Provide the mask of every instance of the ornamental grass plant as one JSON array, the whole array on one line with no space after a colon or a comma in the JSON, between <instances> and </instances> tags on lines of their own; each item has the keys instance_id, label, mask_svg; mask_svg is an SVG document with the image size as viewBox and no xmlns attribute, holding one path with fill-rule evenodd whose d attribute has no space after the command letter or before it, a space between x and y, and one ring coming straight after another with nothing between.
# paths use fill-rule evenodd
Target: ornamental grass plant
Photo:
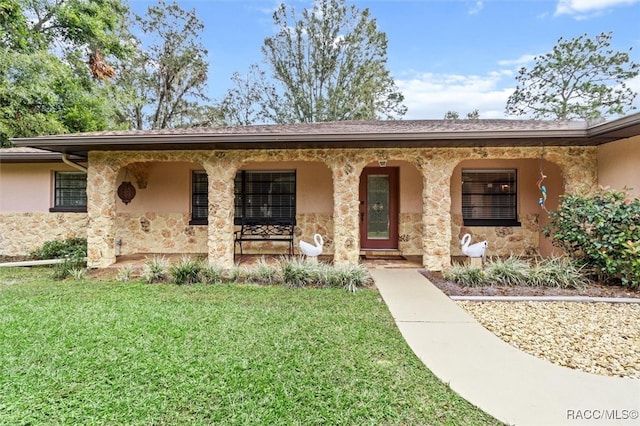
<instances>
[{"instance_id":1,"label":"ornamental grass plant","mask_svg":"<svg viewBox=\"0 0 640 426\"><path fill-rule=\"evenodd\" d=\"M451 267L443 272L443 278L467 287L498 286L541 286L561 288L580 288L586 285L589 280L583 269L568 257L555 257L539 259L528 261L512 255L504 259L496 258L488 260L483 269L459 264Z\"/></svg>"}]
</instances>

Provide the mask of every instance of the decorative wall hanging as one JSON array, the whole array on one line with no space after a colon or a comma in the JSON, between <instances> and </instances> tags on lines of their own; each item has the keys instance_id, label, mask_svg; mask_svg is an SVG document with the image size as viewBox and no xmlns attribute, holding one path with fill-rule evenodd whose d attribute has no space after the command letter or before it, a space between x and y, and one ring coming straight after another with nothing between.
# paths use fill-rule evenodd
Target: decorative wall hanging
<instances>
[{"instance_id":1,"label":"decorative wall hanging","mask_svg":"<svg viewBox=\"0 0 640 426\"><path fill-rule=\"evenodd\" d=\"M129 171L127 167L124 180L118 188L117 193L119 197L123 202L126 205L135 197L136 193L136 189L129 180Z\"/></svg>"},{"instance_id":2,"label":"decorative wall hanging","mask_svg":"<svg viewBox=\"0 0 640 426\"><path fill-rule=\"evenodd\" d=\"M537 186L541 192L541 196L538 202L539 205L544 211L548 213L546 206L547 193L547 189L545 185L542 185L543 181L547 177L544 173L543 168L544 152L540 158L540 176L536 182Z\"/></svg>"}]
</instances>

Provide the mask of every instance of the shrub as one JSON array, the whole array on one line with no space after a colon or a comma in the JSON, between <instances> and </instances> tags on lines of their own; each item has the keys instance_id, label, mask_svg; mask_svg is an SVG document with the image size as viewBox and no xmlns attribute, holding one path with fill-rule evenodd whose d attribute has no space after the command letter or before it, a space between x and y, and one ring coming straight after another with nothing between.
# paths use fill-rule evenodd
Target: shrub
<instances>
[{"instance_id":1,"label":"shrub","mask_svg":"<svg viewBox=\"0 0 640 426\"><path fill-rule=\"evenodd\" d=\"M280 269L273 265L268 263L264 257L261 257L255 264L245 269L243 274L245 279L253 283L267 285L273 285L283 280L280 273Z\"/></svg>"},{"instance_id":2,"label":"shrub","mask_svg":"<svg viewBox=\"0 0 640 426\"><path fill-rule=\"evenodd\" d=\"M128 282L132 280L134 270L132 266L125 266L120 268L119 268L116 276L116 280L120 282Z\"/></svg>"},{"instance_id":3,"label":"shrub","mask_svg":"<svg viewBox=\"0 0 640 426\"><path fill-rule=\"evenodd\" d=\"M512 255L505 259L501 259L489 260L486 264L484 270L485 276L484 280L498 285L509 286L521 285L525 283L530 267L529 263Z\"/></svg>"},{"instance_id":4,"label":"shrub","mask_svg":"<svg viewBox=\"0 0 640 426\"><path fill-rule=\"evenodd\" d=\"M489 283L486 279L484 271L480 268L475 268L464 265L456 265L443 272L443 277L447 280L452 281L464 286L475 287L488 285Z\"/></svg>"},{"instance_id":5,"label":"shrub","mask_svg":"<svg viewBox=\"0 0 640 426\"><path fill-rule=\"evenodd\" d=\"M542 259L534 264L529 272L526 283L532 286L542 286L564 288L579 288L585 286L588 281L582 270L582 268L578 266L569 257L550 257L552 258Z\"/></svg>"},{"instance_id":6,"label":"shrub","mask_svg":"<svg viewBox=\"0 0 640 426\"><path fill-rule=\"evenodd\" d=\"M235 266L228 271L226 271L226 275L227 279L231 282L239 282L243 280L243 269L238 265Z\"/></svg>"},{"instance_id":7,"label":"shrub","mask_svg":"<svg viewBox=\"0 0 640 426\"><path fill-rule=\"evenodd\" d=\"M225 275L225 269L219 265L211 264L203 264L199 272L199 281L204 284L217 284L223 282Z\"/></svg>"},{"instance_id":8,"label":"shrub","mask_svg":"<svg viewBox=\"0 0 640 426\"><path fill-rule=\"evenodd\" d=\"M359 288L365 286L371 282L371 277L366 267L359 265L352 266L354 265L335 266L325 265L325 273L324 275L325 285L331 287L340 287L352 292L355 292Z\"/></svg>"},{"instance_id":9,"label":"shrub","mask_svg":"<svg viewBox=\"0 0 640 426\"><path fill-rule=\"evenodd\" d=\"M87 241L83 238L70 238L62 241L47 241L39 248L30 253L30 258L37 260L60 259L66 258L69 259L84 259L87 255Z\"/></svg>"},{"instance_id":10,"label":"shrub","mask_svg":"<svg viewBox=\"0 0 640 426\"><path fill-rule=\"evenodd\" d=\"M558 210L550 213L550 222L543 230L544 235L552 239L553 244L561 248L570 256L581 264L593 269L610 280L620 280L623 285L633 288L640 286L640 199L631 199L628 195L628 191L602 190L593 195L565 195Z\"/></svg>"},{"instance_id":11,"label":"shrub","mask_svg":"<svg viewBox=\"0 0 640 426\"><path fill-rule=\"evenodd\" d=\"M54 265L52 279L61 280L73 275L75 276L81 273L79 271L86 268L87 245L86 239L80 238L71 238L61 241L54 240L45 242L41 247L31 252L28 256L35 260L64 259L64 263Z\"/></svg>"},{"instance_id":12,"label":"shrub","mask_svg":"<svg viewBox=\"0 0 640 426\"><path fill-rule=\"evenodd\" d=\"M568 257L554 257L535 261L531 264L513 256L503 260L492 260L487 263L485 269L475 268L464 265L456 265L443 272L443 277L447 280L455 282L461 285L470 287L487 286L495 284L511 286L515 285L555 287L562 288L580 288L588 282L582 268Z\"/></svg>"},{"instance_id":13,"label":"shrub","mask_svg":"<svg viewBox=\"0 0 640 426\"><path fill-rule=\"evenodd\" d=\"M202 268L202 261L185 256L183 256L179 261L179 262L169 268L169 273L173 283L181 285L192 284L198 283L200 277L199 275Z\"/></svg>"},{"instance_id":14,"label":"shrub","mask_svg":"<svg viewBox=\"0 0 640 426\"><path fill-rule=\"evenodd\" d=\"M320 278L318 263L311 262L303 258L298 257L287 260L280 261L282 276L284 284L291 287L304 287L321 284L322 280Z\"/></svg>"},{"instance_id":15,"label":"shrub","mask_svg":"<svg viewBox=\"0 0 640 426\"><path fill-rule=\"evenodd\" d=\"M78 268L79 267L74 267L70 269L69 268L69 273L74 279L79 280L83 279L86 274L87 270L87 269L82 267Z\"/></svg>"},{"instance_id":16,"label":"shrub","mask_svg":"<svg viewBox=\"0 0 640 426\"><path fill-rule=\"evenodd\" d=\"M146 258L145 263L143 267L142 274L142 278L148 283L158 283L165 282L168 277L168 272L169 264L167 259L163 256L155 256L151 258Z\"/></svg>"}]
</instances>

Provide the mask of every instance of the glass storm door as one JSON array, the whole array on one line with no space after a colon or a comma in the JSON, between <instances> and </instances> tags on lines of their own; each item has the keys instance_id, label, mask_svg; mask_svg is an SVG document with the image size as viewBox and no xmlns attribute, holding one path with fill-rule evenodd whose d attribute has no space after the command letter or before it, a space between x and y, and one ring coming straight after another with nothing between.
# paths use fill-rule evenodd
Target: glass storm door
<instances>
[{"instance_id":1,"label":"glass storm door","mask_svg":"<svg viewBox=\"0 0 640 426\"><path fill-rule=\"evenodd\" d=\"M391 167L370 167L363 170L360 181L360 232L362 249L398 249L398 169Z\"/></svg>"}]
</instances>

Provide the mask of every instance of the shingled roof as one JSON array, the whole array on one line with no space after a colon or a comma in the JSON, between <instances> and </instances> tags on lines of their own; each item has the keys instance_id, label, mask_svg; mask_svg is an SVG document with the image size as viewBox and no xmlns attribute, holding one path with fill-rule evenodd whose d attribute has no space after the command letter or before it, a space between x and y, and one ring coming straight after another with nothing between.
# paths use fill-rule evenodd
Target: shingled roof
<instances>
[{"instance_id":1,"label":"shingled roof","mask_svg":"<svg viewBox=\"0 0 640 426\"><path fill-rule=\"evenodd\" d=\"M167 150L224 149L284 149L317 148L416 147L505 146L538 146L595 145L640 134L640 113L616 120L593 125L583 121L482 119L478 120L405 120L383 121L352 121L223 127L205 127L164 129L140 131L109 131L34 137L11 140L16 147L33 147L50 151L86 156L89 150Z\"/></svg>"}]
</instances>

